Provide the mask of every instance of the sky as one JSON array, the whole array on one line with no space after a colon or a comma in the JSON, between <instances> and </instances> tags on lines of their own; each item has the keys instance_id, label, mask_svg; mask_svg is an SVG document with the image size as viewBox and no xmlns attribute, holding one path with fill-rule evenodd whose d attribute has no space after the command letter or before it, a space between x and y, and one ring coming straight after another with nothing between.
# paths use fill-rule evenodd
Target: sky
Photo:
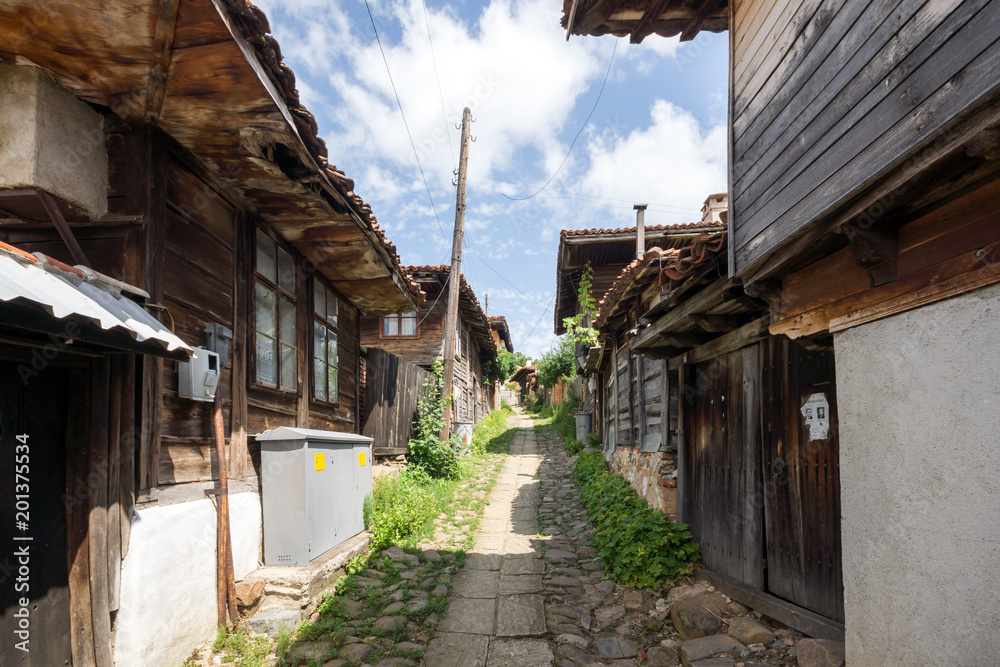
<instances>
[{"instance_id":1,"label":"sky","mask_svg":"<svg viewBox=\"0 0 1000 667\"><path fill-rule=\"evenodd\" d=\"M560 0L384 0L294 0L254 0L266 12L285 59L295 73L301 101L315 115L331 161L355 180L355 192L366 200L405 264L450 264L456 193L453 181L459 153L461 116L466 105L472 113L462 271L489 315L506 315L516 349L536 359L554 344L553 311L559 230L634 226L633 203L647 203L646 225L698 221L700 207L709 194L726 191L727 34L703 33L687 44L653 35L638 46L612 36L564 38Z\"/></svg>"}]
</instances>

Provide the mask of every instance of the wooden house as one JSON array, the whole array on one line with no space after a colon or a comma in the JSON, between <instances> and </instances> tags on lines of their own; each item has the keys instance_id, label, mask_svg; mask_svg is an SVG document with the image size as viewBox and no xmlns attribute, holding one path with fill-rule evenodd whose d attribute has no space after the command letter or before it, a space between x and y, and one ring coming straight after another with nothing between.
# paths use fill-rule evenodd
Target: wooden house
<instances>
[{"instance_id":1,"label":"wooden house","mask_svg":"<svg viewBox=\"0 0 1000 667\"><path fill-rule=\"evenodd\" d=\"M508 323L505 316L488 316L494 343L498 351L505 349L511 353L515 352ZM490 387L490 410L499 409L501 405L501 398L500 394L503 383L497 383Z\"/></svg>"},{"instance_id":2,"label":"wooden house","mask_svg":"<svg viewBox=\"0 0 1000 667\"><path fill-rule=\"evenodd\" d=\"M109 412L104 429L82 401L70 402L67 421L21 425L51 435L54 461L65 451L67 464L31 490L61 498L85 479L88 465L113 481L89 495L90 527L71 512L69 542L69 587L37 588L31 595L52 597L44 624L70 628L66 636L38 626L37 642L53 640L51 651L17 664L160 665L181 663L196 645L214 636L217 620L215 497L220 469L228 471L231 545L236 580L259 567L262 534L258 450L252 436L281 425L359 433L359 337L361 315L378 316L417 307L423 298L349 178L330 164L314 119L302 105L263 12L242 0L0 2L0 239L60 268L62 278L81 290L92 284L145 310L153 324L135 334L98 317L105 339L65 335L61 305L46 309L58 319L4 320L3 358L22 359L39 333L55 335L61 350L36 387L59 385L70 372L70 388L87 384L72 368L90 363L90 410ZM176 359L208 345L224 353L218 369L226 456L215 455L212 404L181 397ZM24 657L3 647L0 662ZM109 359L104 347L127 351ZM177 338L169 350L156 342Z\"/></svg>"},{"instance_id":3,"label":"wooden house","mask_svg":"<svg viewBox=\"0 0 1000 667\"><path fill-rule=\"evenodd\" d=\"M833 356L840 454L827 465L838 465L847 663L854 665L913 664L988 664L1000 654L1000 641L988 621L1000 613L998 599L979 592L1000 580L1000 568L992 546L1000 537L1000 484L988 471L1000 464L1000 448L993 445L1000 421L996 340L1000 327L1000 55L1000 3L969 0L946 2L851 2L736 0L701 4L703 11L688 14L683 36L729 27L730 61L728 270L733 282L768 302L769 330ZM609 3L579 2L571 33L632 35L635 42L670 13L684 11L687 2L641 3L619 22ZM789 480L799 484L817 473L810 460L778 453ZM917 582L932 581L943 605L927 605ZM963 628L942 639L940 627ZM774 458L762 461L764 469L776 469Z\"/></svg>"},{"instance_id":4,"label":"wooden house","mask_svg":"<svg viewBox=\"0 0 1000 667\"><path fill-rule=\"evenodd\" d=\"M431 369L435 362L442 359L444 351L444 323L447 306L447 287L450 277L450 265L433 266L410 266L404 268L410 277L426 293L426 306L377 317L362 317L361 322L361 341L366 347L383 349L425 369ZM498 354L491 325L475 294L462 275L459 297L459 318L456 337L452 411L452 419L455 423L472 425L489 412L491 387L484 382L483 364Z\"/></svg>"}]
</instances>

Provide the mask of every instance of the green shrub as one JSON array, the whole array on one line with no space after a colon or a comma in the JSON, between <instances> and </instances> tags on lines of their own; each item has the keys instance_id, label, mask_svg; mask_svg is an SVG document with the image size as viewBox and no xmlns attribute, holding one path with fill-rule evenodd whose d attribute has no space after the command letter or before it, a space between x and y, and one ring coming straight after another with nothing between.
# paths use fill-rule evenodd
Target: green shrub
<instances>
[{"instance_id":1,"label":"green shrub","mask_svg":"<svg viewBox=\"0 0 1000 667\"><path fill-rule=\"evenodd\" d=\"M500 409L509 413L509 414L513 414L514 412L513 408L510 405L505 399L501 400L501 405Z\"/></svg>"},{"instance_id":2,"label":"green shrub","mask_svg":"<svg viewBox=\"0 0 1000 667\"><path fill-rule=\"evenodd\" d=\"M373 551L403 539L417 531L437 514L437 505L433 494L421 485L420 474L414 474L407 470L391 477L383 477L376 481L373 492L365 501L365 521L370 527Z\"/></svg>"},{"instance_id":3,"label":"green shrub","mask_svg":"<svg viewBox=\"0 0 1000 667\"><path fill-rule=\"evenodd\" d=\"M424 383L424 392L418 402L418 418L414 426L414 436L408 445L408 460L411 467L421 468L429 477L437 478L456 479L459 473L457 444L458 438L454 437L448 441L441 441L440 434L444 426L443 415L445 410L450 403L450 397L442 397L444 383L441 361L436 361L433 367L431 375Z\"/></svg>"},{"instance_id":4,"label":"green shrub","mask_svg":"<svg viewBox=\"0 0 1000 667\"><path fill-rule=\"evenodd\" d=\"M587 442L590 447L600 447L600 438L597 432L590 432L587 436Z\"/></svg>"},{"instance_id":5,"label":"green shrub","mask_svg":"<svg viewBox=\"0 0 1000 667\"><path fill-rule=\"evenodd\" d=\"M579 440L573 439L575 440L566 440L565 448L569 455L572 456L579 454L583 450L585 446L583 442Z\"/></svg>"},{"instance_id":6,"label":"green shrub","mask_svg":"<svg viewBox=\"0 0 1000 667\"><path fill-rule=\"evenodd\" d=\"M656 587L691 574L694 566L700 559L700 548L693 540L687 526L671 522L665 514L650 508L624 480L607 469L602 454L595 452L580 453L575 466L575 476L581 491L581 496L595 530L590 542L597 549L605 569L612 578L622 584L635 587Z\"/></svg>"}]
</instances>

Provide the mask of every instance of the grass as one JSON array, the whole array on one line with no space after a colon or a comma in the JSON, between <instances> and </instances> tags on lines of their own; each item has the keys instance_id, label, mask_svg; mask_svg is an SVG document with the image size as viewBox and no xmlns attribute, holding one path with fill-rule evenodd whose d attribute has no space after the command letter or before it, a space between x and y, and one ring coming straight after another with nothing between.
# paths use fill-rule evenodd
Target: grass
<instances>
[{"instance_id":1,"label":"grass","mask_svg":"<svg viewBox=\"0 0 1000 667\"><path fill-rule=\"evenodd\" d=\"M242 629L219 635L218 650L231 650L224 659L235 660L238 667L259 667L268 654L278 654L279 665L316 667L343 654L349 637L361 638L374 649L365 661L373 665L392 656L419 660L423 651L399 651L396 645L409 639L406 624L386 631L376 627L374 622L385 615L381 612L399 596L406 602L423 580L432 575L445 581L465 563L465 551L471 548L488 497L517 428L506 428L506 419L514 413L507 405L481 420L474 431L470 454L459 459L459 476L455 479L432 479L426 475L406 470L395 476L377 480L373 494L366 503L366 524L371 526L374 539L377 525L381 531L380 543L366 555L354 558L344 567L347 573L325 594L318 608L319 619L301 625L293 632L284 628L276 640L255 636ZM428 595L428 604L420 609L395 612L425 635L432 636L436 623L431 615L441 616L447 603L448 593L438 596ZM419 566L402 565L385 556L384 548L395 545L418 558ZM381 587L367 587L358 582L372 568L385 575ZM301 653L320 640L331 642L324 656L305 656ZM428 562L420 550L433 546L442 556L441 563ZM417 580L402 579L401 574L408 570L418 572ZM361 610L351 615L349 606L360 602ZM446 533L448 540L436 540L438 529Z\"/></svg>"},{"instance_id":2,"label":"grass","mask_svg":"<svg viewBox=\"0 0 1000 667\"><path fill-rule=\"evenodd\" d=\"M274 648L274 642L267 635L258 635L251 633L245 626L219 627L213 649L216 654L221 654L223 661L233 662L238 667L262 667L266 658Z\"/></svg>"}]
</instances>

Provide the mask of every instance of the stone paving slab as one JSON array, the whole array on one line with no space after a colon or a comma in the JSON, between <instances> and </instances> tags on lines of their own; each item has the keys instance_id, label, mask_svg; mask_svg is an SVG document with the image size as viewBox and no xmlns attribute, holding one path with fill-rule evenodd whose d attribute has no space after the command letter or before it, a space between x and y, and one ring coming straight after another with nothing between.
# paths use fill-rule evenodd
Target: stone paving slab
<instances>
[{"instance_id":1,"label":"stone paving slab","mask_svg":"<svg viewBox=\"0 0 1000 667\"><path fill-rule=\"evenodd\" d=\"M545 570L545 563L540 559L528 557L516 556L507 555L503 557L501 568L501 575L509 575L544 574Z\"/></svg>"},{"instance_id":2,"label":"stone paving slab","mask_svg":"<svg viewBox=\"0 0 1000 667\"><path fill-rule=\"evenodd\" d=\"M527 575L502 575L499 580L498 590L500 595L507 595L533 593L539 593L542 589L542 575Z\"/></svg>"},{"instance_id":3,"label":"stone paving slab","mask_svg":"<svg viewBox=\"0 0 1000 667\"><path fill-rule=\"evenodd\" d=\"M493 639L490 645L488 663L489 667L545 667L553 664L554 656L547 641L534 639Z\"/></svg>"},{"instance_id":4,"label":"stone paving slab","mask_svg":"<svg viewBox=\"0 0 1000 667\"><path fill-rule=\"evenodd\" d=\"M475 552L467 555L464 570L500 570L502 563L503 554L495 553L485 553Z\"/></svg>"},{"instance_id":5,"label":"stone paving slab","mask_svg":"<svg viewBox=\"0 0 1000 667\"><path fill-rule=\"evenodd\" d=\"M496 633L498 637L519 637L542 636L547 633L543 599L539 594L500 596L497 614Z\"/></svg>"},{"instance_id":6,"label":"stone paving slab","mask_svg":"<svg viewBox=\"0 0 1000 667\"><path fill-rule=\"evenodd\" d=\"M439 632L429 646L422 659L426 665L436 667L486 667L490 639L486 636L460 633L453 633Z\"/></svg>"},{"instance_id":7,"label":"stone paving slab","mask_svg":"<svg viewBox=\"0 0 1000 667\"><path fill-rule=\"evenodd\" d=\"M496 571L462 569L455 577L452 584L452 591L456 596L466 598L477 598L492 599L496 598L500 573Z\"/></svg>"},{"instance_id":8,"label":"stone paving slab","mask_svg":"<svg viewBox=\"0 0 1000 667\"><path fill-rule=\"evenodd\" d=\"M439 632L463 633L483 635L493 635L495 630L496 607L497 603L496 599L471 599L454 597L450 599L442 620L438 628Z\"/></svg>"}]
</instances>

